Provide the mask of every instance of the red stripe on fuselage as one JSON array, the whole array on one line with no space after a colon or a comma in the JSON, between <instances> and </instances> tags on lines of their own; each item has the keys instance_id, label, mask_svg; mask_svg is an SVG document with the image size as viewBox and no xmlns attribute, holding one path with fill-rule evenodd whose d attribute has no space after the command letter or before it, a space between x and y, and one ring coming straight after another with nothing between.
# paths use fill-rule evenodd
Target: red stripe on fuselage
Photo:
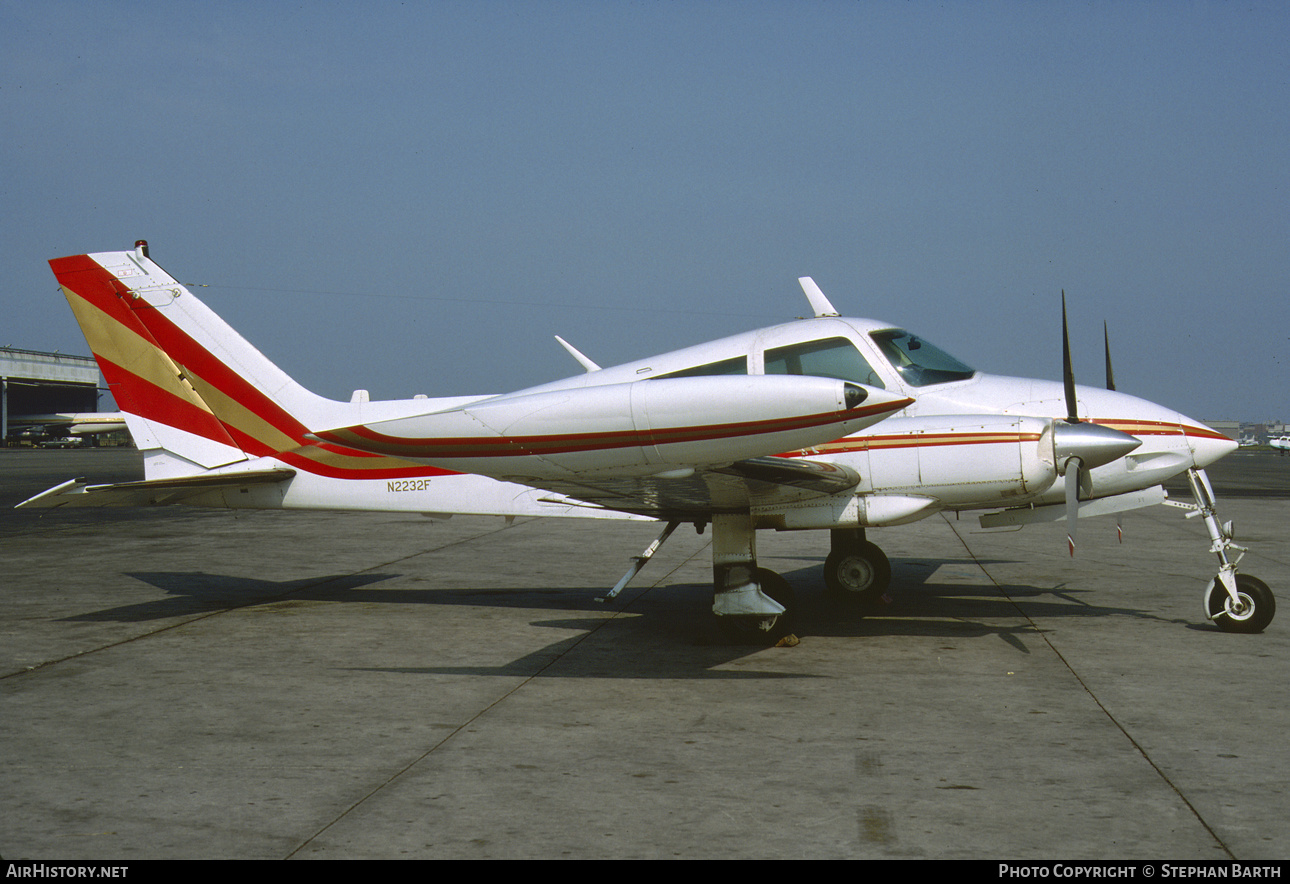
<instances>
[{"instance_id":1,"label":"red stripe on fuselage","mask_svg":"<svg viewBox=\"0 0 1290 884\"><path fill-rule=\"evenodd\" d=\"M1038 441L1041 434L1027 433L1018 434L978 433L966 431L962 433L904 434L892 434L849 437L815 447L805 452L794 452L786 456L800 456L813 453L837 454L869 450L984 444L1007 444ZM1206 438L1231 441L1226 435L1208 428L1169 422L1126 419L1098 419L1089 422L1136 436L1172 436Z\"/></svg>"}]
</instances>

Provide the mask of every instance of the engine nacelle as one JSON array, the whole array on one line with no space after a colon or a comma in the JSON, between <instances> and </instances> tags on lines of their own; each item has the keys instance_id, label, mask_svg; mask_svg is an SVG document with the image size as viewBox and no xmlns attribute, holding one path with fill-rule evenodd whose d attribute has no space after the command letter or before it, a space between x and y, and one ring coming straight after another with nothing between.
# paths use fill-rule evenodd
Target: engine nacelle
<instances>
[{"instance_id":1,"label":"engine nacelle","mask_svg":"<svg viewBox=\"0 0 1290 884\"><path fill-rule=\"evenodd\" d=\"M488 398L453 410L316 432L314 438L354 449L507 479L569 478L574 475L646 475L686 468L722 464L817 445L863 429L913 401L906 397L844 381L811 376L745 375L658 379Z\"/></svg>"},{"instance_id":2,"label":"engine nacelle","mask_svg":"<svg viewBox=\"0 0 1290 884\"><path fill-rule=\"evenodd\" d=\"M1058 474L1043 435L1053 421L1043 418L1002 415L936 415L890 418L869 433L853 436L805 454L825 457L858 471L862 481L851 491L784 507L780 505L752 509L760 527L784 530L853 527L884 527L916 521L938 510L1012 506L1034 500L1053 486Z\"/></svg>"},{"instance_id":3,"label":"engine nacelle","mask_svg":"<svg viewBox=\"0 0 1290 884\"><path fill-rule=\"evenodd\" d=\"M913 494L935 498L945 510L978 506L1007 506L1036 497L1050 487L1058 477L1055 464L1041 455L1040 439L1052 421L1041 418L1005 415L935 415L923 417L893 419L879 426L874 434L858 437L868 441L869 471L860 489L877 494Z\"/></svg>"}]
</instances>

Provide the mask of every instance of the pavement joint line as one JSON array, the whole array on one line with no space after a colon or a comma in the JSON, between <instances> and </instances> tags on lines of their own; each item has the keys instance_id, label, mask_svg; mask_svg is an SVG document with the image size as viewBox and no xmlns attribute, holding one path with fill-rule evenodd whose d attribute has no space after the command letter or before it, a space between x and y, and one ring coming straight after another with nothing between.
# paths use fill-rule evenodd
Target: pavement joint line
<instances>
[{"instance_id":1,"label":"pavement joint line","mask_svg":"<svg viewBox=\"0 0 1290 884\"><path fill-rule=\"evenodd\" d=\"M627 603L616 609L606 609L604 618L586 623L595 623L546 663L497 697L419 755L397 770L347 807L333 819L303 841L283 858L291 859L364 804L389 787L494 709L536 680L599 630L618 618L633 604L711 546L709 541L651 583L642 587ZM457 542L476 539L496 532L486 532ZM394 561L402 561L408 557Z\"/></svg>"},{"instance_id":2,"label":"pavement joint line","mask_svg":"<svg viewBox=\"0 0 1290 884\"><path fill-rule=\"evenodd\" d=\"M1012 605L1077 682L1087 695L1107 719L1125 738L1183 804L1229 859L1235 861L1237 858L1218 834L1208 823L1198 810L1161 767L1157 765L1150 755L1100 699L1053 642L1048 635L1019 605L993 576L970 548L951 520L942 513L942 517L960 542L974 563L1007 601Z\"/></svg>"},{"instance_id":3,"label":"pavement joint line","mask_svg":"<svg viewBox=\"0 0 1290 884\"><path fill-rule=\"evenodd\" d=\"M347 818L350 814L398 780L500 704L537 678L597 629L603 622L579 638L568 648L489 703L419 755L397 770L347 807L333 819L306 838L282 858L290 859L309 846L333 827Z\"/></svg>"},{"instance_id":4,"label":"pavement joint line","mask_svg":"<svg viewBox=\"0 0 1290 884\"><path fill-rule=\"evenodd\" d=\"M422 550L384 562L378 563L340 575L332 575L312 581L275 595L267 596L223 607L186 617L178 621L125 638L57 658L28 665L20 669L0 674L0 681L33 673L53 666L160 635L181 627L189 625L233 611L281 601L301 592L325 586L330 583L391 566L430 552L435 552L492 535L510 529L511 524L500 528L487 530L437 546Z\"/></svg>"}]
</instances>

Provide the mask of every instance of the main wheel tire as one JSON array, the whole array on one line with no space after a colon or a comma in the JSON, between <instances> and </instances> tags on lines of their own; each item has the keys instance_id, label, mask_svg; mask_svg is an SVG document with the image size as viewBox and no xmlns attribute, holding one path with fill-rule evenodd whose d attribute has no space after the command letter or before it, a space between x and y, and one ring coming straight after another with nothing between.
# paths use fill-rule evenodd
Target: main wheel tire
<instances>
[{"instance_id":1,"label":"main wheel tire","mask_svg":"<svg viewBox=\"0 0 1290 884\"><path fill-rule=\"evenodd\" d=\"M1275 615L1275 599L1269 587L1260 579L1239 573L1236 577L1237 594L1240 600L1240 606L1234 603L1219 581L1215 581L1208 595L1208 613L1217 626L1224 631L1235 633L1259 633L1269 625Z\"/></svg>"},{"instance_id":2,"label":"main wheel tire","mask_svg":"<svg viewBox=\"0 0 1290 884\"><path fill-rule=\"evenodd\" d=\"M889 561L880 548L871 542L866 541L857 545L833 550L826 559L824 567L824 577L828 595L831 601L853 611L862 612L876 605L887 590L890 583L891 569Z\"/></svg>"},{"instance_id":3,"label":"main wheel tire","mask_svg":"<svg viewBox=\"0 0 1290 884\"><path fill-rule=\"evenodd\" d=\"M769 617L745 616L726 616L717 618L722 630L728 638L742 644L774 645L787 636L791 634L795 619L797 602L796 595L789 583L780 574L759 567L756 571L756 579L763 593L785 608L784 613Z\"/></svg>"}]
</instances>

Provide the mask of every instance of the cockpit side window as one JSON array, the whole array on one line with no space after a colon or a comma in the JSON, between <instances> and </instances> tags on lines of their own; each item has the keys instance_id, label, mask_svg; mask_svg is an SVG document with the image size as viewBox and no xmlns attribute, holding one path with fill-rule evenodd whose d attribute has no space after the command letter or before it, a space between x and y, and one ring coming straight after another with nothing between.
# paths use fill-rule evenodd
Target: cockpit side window
<instances>
[{"instance_id":1,"label":"cockpit side window","mask_svg":"<svg viewBox=\"0 0 1290 884\"><path fill-rule=\"evenodd\" d=\"M967 379L974 374L974 370L928 342L899 329L872 332L871 337L905 382L916 387Z\"/></svg>"},{"instance_id":2,"label":"cockpit side window","mask_svg":"<svg viewBox=\"0 0 1290 884\"><path fill-rule=\"evenodd\" d=\"M764 355L764 374L807 375L834 378L863 384L878 388L886 388L872 368L851 342L845 338L832 338L791 345L767 350Z\"/></svg>"},{"instance_id":3,"label":"cockpit side window","mask_svg":"<svg viewBox=\"0 0 1290 884\"><path fill-rule=\"evenodd\" d=\"M680 378L710 376L737 375L747 374L747 356L741 356L736 358L710 363L656 376L656 378Z\"/></svg>"}]
</instances>

